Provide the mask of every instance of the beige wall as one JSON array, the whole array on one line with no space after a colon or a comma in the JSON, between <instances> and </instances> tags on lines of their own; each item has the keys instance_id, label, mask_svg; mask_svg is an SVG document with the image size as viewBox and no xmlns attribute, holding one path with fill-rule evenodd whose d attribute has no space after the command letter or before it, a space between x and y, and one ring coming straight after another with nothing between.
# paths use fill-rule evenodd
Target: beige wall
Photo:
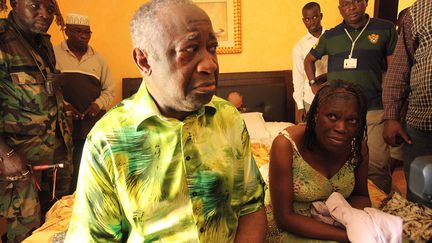
<instances>
[{"instance_id":1,"label":"beige wall","mask_svg":"<svg viewBox=\"0 0 432 243\"><path fill-rule=\"evenodd\" d=\"M293 46L306 32L301 19L301 9L305 3L310 2L305 0L241 0L241 22L243 51L239 54L227 54L219 55L220 72L229 72L266 71L292 69L291 50ZM106 58L112 70L117 85L115 104L121 99L121 78L126 77L138 77L139 73L135 67L131 57L131 44L129 36L129 21L134 12L144 0L58 0L63 15L70 12L80 13L90 16L93 35L90 44ZM340 23L341 19L337 6L338 0L317 0L320 4L324 15L323 24L326 29ZM54 45L60 43L63 37L57 26L53 24L50 31ZM371 0L366 12L373 13L373 2Z\"/></svg>"},{"instance_id":2,"label":"beige wall","mask_svg":"<svg viewBox=\"0 0 432 243\"><path fill-rule=\"evenodd\" d=\"M412 5L415 1L416 0L399 0L398 5L398 13L402 10Z\"/></svg>"}]
</instances>

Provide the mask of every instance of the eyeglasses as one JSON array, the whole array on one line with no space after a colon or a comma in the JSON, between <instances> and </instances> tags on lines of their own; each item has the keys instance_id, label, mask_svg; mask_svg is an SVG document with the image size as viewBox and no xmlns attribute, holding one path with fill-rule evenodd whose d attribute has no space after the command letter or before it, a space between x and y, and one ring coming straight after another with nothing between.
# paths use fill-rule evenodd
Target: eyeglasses
<instances>
[{"instance_id":1,"label":"eyeglasses","mask_svg":"<svg viewBox=\"0 0 432 243\"><path fill-rule=\"evenodd\" d=\"M75 29L70 29L70 31L76 34L81 35L91 35L92 33L93 32L89 30Z\"/></svg>"},{"instance_id":2,"label":"eyeglasses","mask_svg":"<svg viewBox=\"0 0 432 243\"><path fill-rule=\"evenodd\" d=\"M347 1L343 1L339 6L340 8L345 9L349 8L351 5L355 5L356 7L361 5L366 1L364 0L345 0Z\"/></svg>"}]
</instances>

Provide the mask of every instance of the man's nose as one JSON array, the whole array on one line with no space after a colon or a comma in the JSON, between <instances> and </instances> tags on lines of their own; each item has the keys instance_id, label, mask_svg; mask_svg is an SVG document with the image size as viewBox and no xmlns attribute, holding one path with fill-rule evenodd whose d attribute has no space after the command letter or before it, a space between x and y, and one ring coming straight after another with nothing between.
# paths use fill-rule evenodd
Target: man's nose
<instances>
[{"instance_id":1,"label":"man's nose","mask_svg":"<svg viewBox=\"0 0 432 243\"><path fill-rule=\"evenodd\" d=\"M48 8L43 5L40 6L42 7L40 7L38 12L39 14L39 16L44 17L42 18L48 19L53 16L52 15L47 9Z\"/></svg>"},{"instance_id":2,"label":"man's nose","mask_svg":"<svg viewBox=\"0 0 432 243\"><path fill-rule=\"evenodd\" d=\"M218 68L218 63L215 54L211 53L207 51L204 51L203 55L197 66L197 71L201 73L213 74Z\"/></svg>"}]
</instances>

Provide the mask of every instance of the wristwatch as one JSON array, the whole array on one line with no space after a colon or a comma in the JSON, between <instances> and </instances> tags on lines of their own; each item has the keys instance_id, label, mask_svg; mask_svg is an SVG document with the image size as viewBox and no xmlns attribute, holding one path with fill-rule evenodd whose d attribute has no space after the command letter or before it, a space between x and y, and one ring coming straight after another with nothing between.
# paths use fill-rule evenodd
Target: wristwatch
<instances>
[{"instance_id":1,"label":"wristwatch","mask_svg":"<svg viewBox=\"0 0 432 243\"><path fill-rule=\"evenodd\" d=\"M315 84L317 82L313 79L311 80L309 80L309 85L311 86Z\"/></svg>"}]
</instances>

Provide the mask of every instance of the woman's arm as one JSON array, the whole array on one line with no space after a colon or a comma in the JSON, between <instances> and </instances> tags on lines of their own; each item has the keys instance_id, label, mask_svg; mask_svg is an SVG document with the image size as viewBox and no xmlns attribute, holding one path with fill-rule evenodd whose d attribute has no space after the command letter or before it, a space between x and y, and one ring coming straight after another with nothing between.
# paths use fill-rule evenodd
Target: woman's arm
<instances>
[{"instance_id":1,"label":"woman's arm","mask_svg":"<svg viewBox=\"0 0 432 243\"><path fill-rule=\"evenodd\" d=\"M369 196L367 183L368 167L368 162L369 158L368 153L368 149L365 140L362 145L362 149L361 153L362 155L358 165L355 170L355 186L353 191L347 200L353 208L354 207L360 209L371 206L371 202Z\"/></svg>"},{"instance_id":2,"label":"woman's arm","mask_svg":"<svg viewBox=\"0 0 432 243\"><path fill-rule=\"evenodd\" d=\"M273 208L274 218L279 228L286 231L305 237L326 240L335 240L341 242L348 242L348 238L345 230L320 222L310 217L303 216L295 213L292 206L293 202L293 184L292 165L293 151L291 143L286 138L281 135L278 135L273 142L270 154L269 179L271 200Z\"/></svg>"}]
</instances>

